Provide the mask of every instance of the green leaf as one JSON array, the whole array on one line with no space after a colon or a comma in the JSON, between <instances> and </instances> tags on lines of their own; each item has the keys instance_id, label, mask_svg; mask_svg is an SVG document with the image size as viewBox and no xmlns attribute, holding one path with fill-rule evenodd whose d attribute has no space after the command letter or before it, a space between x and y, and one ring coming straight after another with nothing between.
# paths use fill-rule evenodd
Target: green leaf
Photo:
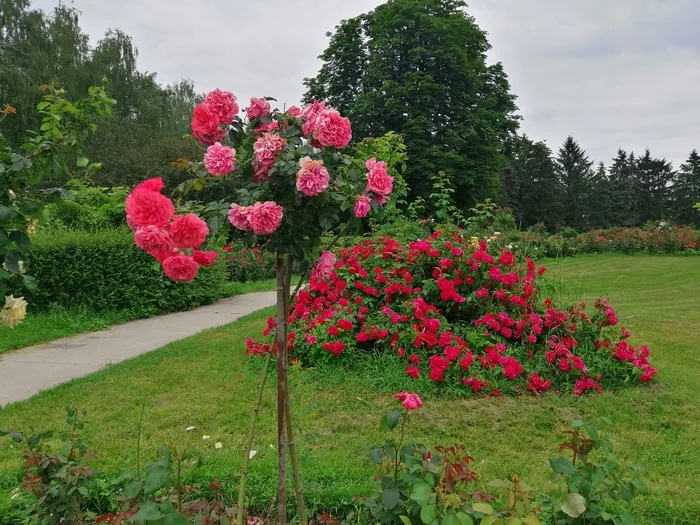
<instances>
[{"instance_id":1,"label":"green leaf","mask_svg":"<svg viewBox=\"0 0 700 525\"><path fill-rule=\"evenodd\" d=\"M8 271L12 273L19 273L19 267L20 255L16 250L11 250L5 254L4 260L4 264L6 265Z\"/></svg>"},{"instance_id":2,"label":"green leaf","mask_svg":"<svg viewBox=\"0 0 700 525\"><path fill-rule=\"evenodd\" d=\"M10 430L0 430L0 436L9 435L13 441L18 443L22 441L23 437L23 433L21 432Z\"/></svg>"},{"instance_id":3,"label":"green leaf","mask_svg":"<svg viewBox=\"0 0 700 525\"><path fill-rule=\"evenodd\" d=\"M36 280L35 278L29 275L23 275L22 278L24 287L28 290L31 291L35 291L37 287Z\"/></svg>"},{"instance_id":4,"label":"green leaf","mask_svg":"<svg viewBox=\"0 0 700 525\"><path fill-rule=\"evenodd\" d=\"M489 515L493 514L494 510L492 506L490 504L481 502L477 502L472 505L472 507L475 511L479 512L488 516Z\"/></svg>"},{"instance_id":5,"label":"green leaf","mask_svg":"<svg viewBox=\"0 0 700 525\"><path fill-rule=\"evenodd\" d=\"M179 514L175 513L171 513L164 516L163 521L162 520L163 525L188 525L187 519L183 516Z\"/></svg>"},{"instance_id":6,"label":"green leaf","mask_svg":"<svg viewBox=\"0 0 700 525\"><path fill-rule=\"evenodd\" d=\"M29 438L28 443L29 448L33 449L37 447L39 444L42 436L39 434L34 434Z\"/></svg>"},{"instance_id":7,"label":"green leaf","mask_svg":"<svg viewBox=\"0 0 700 525\"><path fill-rule=\"evenodd\" d=\"M563 474L572 475L576 473L576 469L572 463L569 459L562 456L557 456L549 459L550 464L554 472Z\"/></svg>"},{"instance_id":8,"label":"green leaf","mask_svg":"<svg viewBox=\"0 0 700 525\"><path fill-rule=\"evenodd\" d=\"M619 523L622 525L635 525L635 520L634 516L630 513L629 512L625 512L619 516L620 520Z\"/></svg>"},{"instance_id":9,"label":"green leaf","mask_svg":"<svg viewBox=\"0 0 700 525\"><path fill-rule=\"evenodd\" d=\"M492 525L496 522L496 518L492 516L486 516L482 521L481 519L480 525Z\"/></svg>"},{"instance_id":10,"label":"green leaf","mask_svg":"<svg viewBox=\"0 0 700 525\"><path fill-rule=\"evenodd\" d=\"M630 482L637 490L640 494L645 495L648 493L648 489L646 485L643 481L638 478L631 478Z\"/></svg>"},{"instance_id":11,"label":"green leaf","mask_svg":"<svg viewBox=\"0 0 700 525\"><path fill-rule=\"evenodd\" d=\"M417 482L413 487L410 497L410 499L422 506L427 504L433 501L435 497L430 486L426 483L422 482Z\"/></svg>"},{"instance_id":12,"label":"green leaf","mask_svg":"<svg viewBox=\"0 0 700 525\"><path fill-rule=\"evenodd\" d=\"M78 489L78 491L81 495L86 496L87 496L89 492L87 487L85 486L79 486Z\"/></svg>"},{"instance_id":13,"label":"green leaf","mask_svg":"<svg viewBox=\"0 0 700 525\"><path fill-rule=\"evenodd\" d=\"M595 467L592 473L591 478L591 483L593 487L595 487L602 483L605 479L605 471L600 467Z\"/></svg>"},{"instance_id":14,"label":"green leaf","mask_svg":"<svg viewBox=\"0 0 700 525\"><path fill-rule=\"evenodd\" d=\"M22 231L12 231L10 234L10 238L19 249L24 250L29 250L31 242L29 236L26 232Z\"/></svg>"},{"instance_id":15,"label":"green leaf","mask_svg":"<svg viewBox=\"0 0 700 525\"><path fill-rule=\"evenodd\" d=\"M79 156L76 161L76 165L79 167L86 167L89 163L89 159L85 157L81 156Z\"/></svg>"},{"instance_id":16,"label":"green leaf","mask_svg":"<svg viewBox=\"0 0 700 525\"><path fill-rule=\"evenodd\" d=\"M412 523L409 517L404 515L399 516L399 517L404 525L412 525Z\"/></svg>"},{"instance_id":17,"label":"green leaf","mask_svg":"<svg viewBox=\"0 0 700 525\"><path fill-rule=\"evenodd\" d=\"M20 213L26 217L34 217L43 209L43 205L38 202L29 201L21 204L19 208Z\"/></svg>"},{"instance_id":18,"label":"green leaf","mask_svg":"<svg viewBox=\"0 0 700 525\"><path fill-rule=\"evenodd\" d=\"M0 228L0 247L6 246L10 243L10 239L6 231L2 228Z\"/></svg>"},{"instance_id":19,"label":"green leaf","mask_svg":"<svg viewBox=\"0 0 700 525\"><path fill-rule=\"evenodd\" d=\"M137 513L132 516L131 519L133 521L154 521L162 519L164 516L160 511L156 503L152 501L145 501L140 507Z\"/></svg>"},{"instance_id":20,"label":"green leaf","mask_svg":"<svg viewBox=\"0 0 700 525\"><path fill-rule=\"evenodd\" d=\"M127 499L133 499L139 495L143 487L143 482L140 480L134 480L127 482L123 489L124 495Z\"/></svg>"},{"instance_id":21,"label":"green leaf","mask_svg":"<svg viewBox=\"0 0 700 525\"><path fill-rule=\"evenodd\" d=\"M634 486L630 483L623 483L620 487L620 493L623 500L629 502L634 498Z\"/></svg>"},{"instance_id":22,"label":"green leaf","mask_svg":"<svg viewBox=\"0 0 700 525\"><path fill-rule=\"evenodd\" d=\"M533 514L531 514L521 520L526 525L541 525L541 524L540 520Z\"/></svg>"},{"instance_id":23,"label":"green leaf","mask_svg":"<svg viewBox=\"0 0 700 525\"><path fill-rule=\"evenodd\" d=\"M469 515L464 512L459 512L455 515L459 521L461 525L474 525L474 523L472 519Z\"/></svg>"},{"instance_id":24,"label":"green leaf","mask_svg":"<svg viewBox=\"0 0 700 525\"><path fill-rule=\"evenodd\" d=\"M445 516L444 516L441 521L441 525L462 525L460 521L455 514L450 514Z\"/></svg>"},{"instance_id":25,"label":"green leaf","mask_svg":"<svg viewBox=\"0 0 700 525\"><path fill-rule=\"evenodd\" d=\"M382 497L381 495L382 502L387 509L390 510L394 509L398 504L400 500L400 492L398 488L392 488L390 489L385 489L382 493Z\"/></svg>"},{"instance_id":26,"label":"green leaf","mask_svg":"<svg viewBox=\"0 0 700 525\"><path fill-rule=\"evenodd\" d=\"M152 470L147 477L144 486L144 493L147 495L153 494L164 486L168 478L169 474L168 470L164 467L160 467Z\"/></svg>"},{"instance_id":27,"label":"green leaf","mask_svg":"<svg viewBox=\"0 0 700 525\"><path fill-rule=\"evenodd\" d=\"M421 520L424 525L429 525L437 518L437 513L436 509L434 505L425 505L421 507L420 516Z\"/></svg>"},{"instance_id":28,"label":"green leaf","mask_svg":"<svg viewBox=\"0 0 700 525\"><path fill-rule=\"evenodd\" d=\"M575 493L569 493L567 496L567 502L561 506L561 510L567 515L573 518L577 518L586 511L586 501L584 497L579 494Z\"/></svg>"},{"instance_id":29,"label":"green leaf","mask_svg":"<svg viewBox=\"0 0 700 525\"><path fill-rule=\"evenodd\" d=\"M0 224L7 224L12 218L13 213L12 212L8 207L1 205L0 206Z\"/></svg>"}]
</instances>

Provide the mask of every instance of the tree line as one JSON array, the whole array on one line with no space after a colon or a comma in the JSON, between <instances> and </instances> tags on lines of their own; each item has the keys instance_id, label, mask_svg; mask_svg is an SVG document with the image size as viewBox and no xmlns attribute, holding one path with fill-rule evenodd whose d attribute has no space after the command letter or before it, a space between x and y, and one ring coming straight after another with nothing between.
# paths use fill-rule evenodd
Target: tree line
<instances>
[{"instance_id":1,"label":"tree line","mask_svg":"<svg viewBox=\"0 0 700 525\"><path fill-rule=\"evenodd\" d=\"M304 101L323 100L352 119L354 141L395 131L404 138L409 161L405 175L413 199L423 198L429 214L433 179L439 173L453 190L454 205L464 212L487 198L512 209L522 228L541 223L551 230L563 224L579 230L601 227L638 225L661 220L700 225L700 214L691 207L700 200L700 158L695 150L678 169L662 158L620 150L609 165L594 165L579 144L571 137L554 154L545 143L518 133L521 118L505 71L501 63L487 64L488 40L461 0L389 0L372 11L342 22L329 35L329 46L319 55L323 65L315 77L305 79ZM93 47L79 25L79 12L61 3L50 13L32 9L29 0L0 0L0 102L18 108L17 114L3 122L3 132L11 143L39 124L33 107L40 99L39 84L57 81L77 96L104 79L109 93L117 102L114 119L99 124L97 133L86 144L86 155L102 162L102 169L92 175L95 185L131 185L154 175L176 184L185 175L171 164L179 158L201 158L200 147L182 136L188 133L192 107L203 99L189 79L163 87L152 73L137 70L138 51L131 38L120 30L110 30Z\"/></svg>"}]
</instances>

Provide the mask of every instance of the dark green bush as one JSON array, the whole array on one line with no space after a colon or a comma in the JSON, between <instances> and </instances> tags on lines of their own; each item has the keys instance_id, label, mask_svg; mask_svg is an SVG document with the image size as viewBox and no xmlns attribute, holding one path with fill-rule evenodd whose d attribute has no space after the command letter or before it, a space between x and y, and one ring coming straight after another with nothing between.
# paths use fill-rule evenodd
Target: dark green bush
<instances>
[{"instance_id":1,"label":"dark green bush","mask_svg":"<svg viewBox=\"0 0 700 525\"><path fill-rule=\"evenodd\" d=\"M214 266L200 269L200 273L193 282L184 284L171 281L165 277L158 263L134 245L131 232L125 230L109 230L95 233L79 232L58 232L37 235L33 241L27 270L36 280L36 291L24 294L34 311L46 309L53 303L66 307L86 307L97 311L108 310L128 311L136 317L143 317L162 313L185 310L213 302L222 297L222 287L226 279L226 262L220 259Z\"/></svg>"}]
</instances>

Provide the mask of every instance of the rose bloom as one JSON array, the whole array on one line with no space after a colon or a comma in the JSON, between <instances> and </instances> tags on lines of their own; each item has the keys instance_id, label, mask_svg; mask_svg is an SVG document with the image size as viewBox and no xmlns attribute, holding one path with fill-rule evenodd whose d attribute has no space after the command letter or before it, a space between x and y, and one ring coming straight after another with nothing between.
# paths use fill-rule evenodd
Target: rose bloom
<instances>
[{"instance_id":1,"label":"rose bloom","mask_svg":"<svg viewBox=\"0 0 700 525\"><path fill-rule=\"evenodd\" d=\"M242 207L235 203L231 205L228 215L229 222L236 228L245 231L251 231L251 226L248 220L249 207Z\"/></svg>"},{"instance_id":2,"label":"rose bloom","mask_svg":"<svg viewBox=\"0 0 700 525\"><path fill-rule=\"evenodd\" d=\"M188 282L193 280L197 275L199 266L192 256L181 254L168 256L162 263L162 265L165 275L173 281L182 282Z\"/></svg>"},{"instance_id":3,"label":"rose bloom","mask_svg":"<svg viewBox=\"0 0 700 525\"><path fill-rule=\"evenodd\" d=\"M168 232L153 226L147 226L144 228L140 228L135 232L134 237L135 244L150 255L154 256L161 253L171 253L174 249L174 243Z\"/></svg>"},{"instance_id":4,"label":"rose bloom","mask_svg":"<svg viewBox=\"0 0 700 525\"><path fill-rule=\"evenodd\" d=\"M334 253L327 251L322 251L319 261L314 267L311 273L312 278L315 280L320 280L329 276L333 270L337 259Z\"/></svg>"},{"instance_id":5,"label":"rose bloom","mask_svg":"<svg viewBox=\"0 0 700 525\"><path fill-rule=\"evenodd\" d=\"M305 135L310 135L313 133L316 123L318 115L320 112L326 109L325 103L314 100L312 104L305 106L301 112L301 116L305 118L306 120L302 126L302 133Z\"/></svg>"},{"instance_id":6,"label":"rose bloom","mask_svg":"<svg viewBox=\"0 0 700 525\"><path fill-rule=\"evenodd\" d=\"M196 215L192 214L188 214L183 216L175 216L173 221L170 225L169 232L175 247L182 249L195 248L203 244L209 231L205 221Z\"/></svg>"},{"instance_id":7,"label":"rose bloom","mask_svg":"<svg viewBox=\"0 0 700 525\"><path fill-rule=\"evenodd\" d=\"M12 295L5 297L5 304L0 310L0 323L11 328L21 323L21 322L26 316L26 312L27 302L21 297L16 298Z\"/></svg>"},{"instance_id":8,"label":"rose bloom","mask_svg":"<svg viewBox=\"0 0 700 525\"><path fill-rule=\"evenodd\" d=\"M161 178L151 178L144 181L137 185L132 192L127 197L125 201L125 205L127 210L127 223L132 230L137 228L130 219L128 214L128 210L131 209L131 204L132 196L136 191L141 190L146 190L150 191L159 192L164 188L164 184ZM10 190L11 194L11 198L15 193Z\"/></svg>"},{"instance_id":9,"label":"rose bloom","mask_svg":"<svg viewBox=\"0 0 700 525\"><path fill-rule=\"evenodd\" d=\"M414 410L422 407L423 405L421 398L417 394L408 392L409 391L404 391L400 393L393 396L401 402L402 406L408 410Z\"/></svg>"},{"instance_id":10,"label":"rose bloom","mask_svg":"<svg viewBox=\"0 0 700 525\"><path fill-rule=\"evenodd\" d=\"M204 102L217 117L218 121L218 124L227 125L231 123L239 112L239 107L235 95L230 92L215 89L205 97Z\"/></svg>"},{"instance_id":11,"label":"rose bloom","mask_svg":"<svg viewBox=\"0 0 700 525\"><path fill-rule=\"evenodd\" d=\"M264 117L270 114L271 107L267 100L254 97L250 99L250 104L246 111L249 119Z\"/></svg>"},{"instance_id":12,"label":"rose bloom","mask_svg":"<svg viewBox=\"0 0 700 525\"><path fill-rule=\"evenodd\" d=\"M301 109L297 106L292 105L288 108L286 112L289 115L296 118L300 116L301 114Z\"/></svg>"},{"instance_id":13,"label":"rose bloom","mask_svg":"<svg viewBox=\"0 0 700 525\"><path fill-rule=\"evenodd\" d=\"M267 201L263 203L257 202L247 210L249 224L254 233L258 235L268 235L274 233L280 226L282 222L283 212L283 208L274 202Z\"/></svg>"},{"instance_id":14,"label":"rose bloom","mask_svg":"<svg viewBox=\"0 0 700 525\"><path fill-rule=\"evenodd\" d=\"M193 135L204 144L212 144L222 139L226 135L226 130L219 128L219 118L216 113L206 103L202 103L194 108L191 124Z\"/></svg>"},{"instance_id":15,"label":"rose bloom","mask_svg":"<svg viewBox=\"0 0 700 525\"><path fill-rule=\"evenodd\" d=\"M366 218L371 208L371 202L369 197L365 195L358 195L355 202L353 212L355 217L360 218Z\"/></svg>"},{"instance_id":16,"label":"rose bloom","mask_svg":"<svg viewBox=\"0 0 700 525\"><path fill-rule=\"evenodd\" d=\"M298 171L296 184L297 190L307 196L314 196L322 193L329 187L329 173L323 164L323 160L313 160L309 157L303 157L300 161L301 169Z\"/></svg>"},{"instance_id":17,"label":"rose bloom","mask_svg":"<svg viewBox=\"0 0 700 525\"><path fill-rule=\"evenodd\" d=\"M339 149L345 148L352 138L351 125L349 119L341 116L337 110L331 109L327 109L320 112L317 117L313 132L313 137L324 147L329 146L333 146Z\"/></svg>"},{"instance_id":18,"label":"rose bloom","mask_svg":"<svg viewBox=\"0 0 700 525\"><path fill-rule=\"evenodd\" d=\"M275 133L266 132L254 142L254 149L255 157L259 164L266 166L271 166L275 162L277 154L280 151L286 146L287 141Z\"/></svg>"},{"instance_id":19,"label":"rose bloom","mask_svg":"<svg viewBox=\"0 0 700 525\"><path fill-rule=\"evenodd\" d=\"M204 157L204 164L207 170L211 175L216 176L225 175L235 170L235 149L225 146L218 142L217 142L207 148L207 151Z\"/></svg>"},{"instance_id":20,"label":"rose bloom","mask_svg":"<svg viewBox=\"0 0 700 525\"><path fill-rule=\"evenodd\" d=\"M387 166L386 162L378 162L374 157L367 160L365 164L368 170L366 191L371 191L378 195L386 196L390 194L393 188L393 183L394 179L387 172Z\"/></svg>"},{"instance_id":21,"label":"rose bloom","mask_svg":"<svg viewBox=\"0 0 700 525\"><path fill-rule=\"evenodd\" d=\"M192 254L195 261L201 266L205 267L214 264L219 256L218 252L214 251L207 251L193 250Z\"/></svg>"},{"instance_id":22,"label":"rose bloom","mask_svg":"<svg viewBox=\"0 0 700 525\"><path fill-rule=\"evenodd\" d=\"M163 228L168 224L174 213L174 206L170 199L156 191L152 191L145 189L136 189L126 198L126 214L129 224L135 228L140 227L154 226L158 228Z\"/></svg>"}]
</instances>

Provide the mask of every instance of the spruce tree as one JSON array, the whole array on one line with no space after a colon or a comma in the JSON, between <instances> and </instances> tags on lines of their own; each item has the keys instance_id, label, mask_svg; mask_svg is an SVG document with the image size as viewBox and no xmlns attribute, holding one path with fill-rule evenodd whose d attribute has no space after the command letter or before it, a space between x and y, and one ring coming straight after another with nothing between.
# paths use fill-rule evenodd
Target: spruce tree
<instances>
[{"instance_id":1,"label":"spruce tree","mask_svg":"<svg viewBox=\"0 0 700 525\"><path fill-rule=\"evenodd\" d=\"M559 150L555 164L558 177L563 189L563 220L565 224L581 232L590 226L592 210L589 208L593 186L593 173L591 169L592 164L585 152L574 138L569 135Z\"/></svg>"},{"instance_id":2,"label":"spruce tree","mask_svg":"<svg viewBox=\"0 0 700 525\"><path fill-rule=\"evenodd\" d=\"M610 225L628 227L636 225L639 219L636 200L636 186L635 169L636 161L633 153L628 156L624 150L618 148L618 152L610 168L609 173L611 193Z\"/></svg>"},{"instance_id":3,"label":"spruce tree","mask_svg":"<svg viewBox=\"0 0 700 525\"><path fill-rule=\"evenodd\" d=\"M590 213L590 221L589 226L595 228L606 228L612 226L613 212L612 208L613 196L613 186L604 164L600 162L596 171L592 178L592 189L588 206Z\"/></svg>"},{"instance_id":4,"label":"spruce tree","mask_svg":"<svg viewBox=\"0 0 700 525\"><path fill-rule=\"evenodd\" d=\"M671 207L674 219L677 223L682 224L692 225L700 227L700 214L693 206L700 201L700 154L694 149L690 154L686 162L681 165L676 175L674 183L671 191Z\"/></svg>"},{"instance_id":5,"label":"spruce tree","mask_svg":"<svg viewBox=\"0 0 700 525\"><path fill-rule=\"evenodd\" d=\"M664 159L658 159L651 156L649 149L645 149L645 154L636 161L635 169L637 197L637 207L639 215L639 223L643 224L650 221L657 221L668 218L669 212L670 193L669 189L674 176L672 164Z\"/></svg>"}]
</instances>

